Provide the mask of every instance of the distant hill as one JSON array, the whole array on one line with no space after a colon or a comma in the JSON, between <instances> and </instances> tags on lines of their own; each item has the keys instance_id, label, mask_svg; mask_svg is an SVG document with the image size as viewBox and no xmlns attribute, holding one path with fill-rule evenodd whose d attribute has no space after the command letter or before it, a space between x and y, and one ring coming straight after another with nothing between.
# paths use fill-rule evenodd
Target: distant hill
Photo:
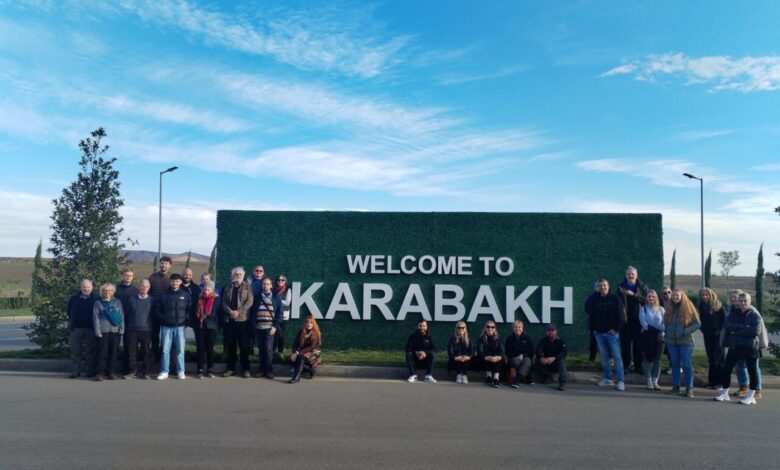
<instances>
[{"instance_id":1,"label":"distant hill","mask_svg":"<svg viewBox=\"0 0 780 470\"><path fill-rule=\"evenodd\" d=\"M152 263L157 253L152 251L144 250L122 250L122 254L127 254L132 263ZM163 252L163 255L170 256L175 264L185 263L189 253L185 252L176 254ZM191 259L193 263L208 263L210 258L211 257L192 252Z\"/></svg>"}]
</instances>

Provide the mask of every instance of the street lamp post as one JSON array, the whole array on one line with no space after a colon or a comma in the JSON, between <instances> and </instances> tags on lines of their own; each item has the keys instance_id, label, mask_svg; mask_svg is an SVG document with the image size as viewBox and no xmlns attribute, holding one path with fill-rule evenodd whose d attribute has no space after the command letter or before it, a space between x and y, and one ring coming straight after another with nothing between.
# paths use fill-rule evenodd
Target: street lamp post
<instances>
[{"instance_id":1,"label":"street lamp post","mask_svg":"<svg viewBox=\"0 0 780 470\"><path fill-rule=\"evenodd\" d=\"M163 180L163 174L167 173L172 172L178 169L176 165L165 170L160 172L159 177L159 199L158 222L158 264L161 257L161 235L162 231L161 227L162 221L162 192L163 188L162 184Z\"/></svg>"},{"instance_id":2,"label":"street lamp post","mask_svg":"<svg viewBox=\"0 0 780 470\"><path fill-rule=\"evenodd\" d=\"M695 176L689 173L684 173L683 175L691 179L699 180L700 184L700 244L701 254L700 252L701 260L701 288L704 289L705 287L705 272L704 249L704 234L703 211L703 179Z\"/></svg>"}]
</instances>

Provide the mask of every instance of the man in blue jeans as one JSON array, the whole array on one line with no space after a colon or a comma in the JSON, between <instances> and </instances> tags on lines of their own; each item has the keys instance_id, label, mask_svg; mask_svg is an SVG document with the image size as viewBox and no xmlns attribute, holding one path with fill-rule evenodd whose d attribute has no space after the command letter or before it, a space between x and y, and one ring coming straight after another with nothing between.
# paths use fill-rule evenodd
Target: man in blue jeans
<instances>
[{"instance_id":1,"label":"man in blue jeans","mask_svg":"<svg viewBox=\"0 0 780 470\"><path fill-rule=\"evenodd\" d=\"M185 379L184 347L185 343L185 329L191 307L192 301L189 292L181 287L182 277L175 273L170 276L170 288L164 292L156 300L155 313L161 325L162 347L162 356L158 380L166 380L169 374L170 354L171 346L175 344L176 352L177 375L179 379Z\"/></svg>"},{"instance_id":2,"label":"man in blue jeans","mask_svg":"<svg viewBox=\"0 0 780 470\"><path fill-rule=\"evenodd\" d=\"M611 368L609 360L610 356L614 359L617 377L616 389L620 391L625 390L624 379L624 373L619 332L623 326L624 320L622 313L622 302L618 296L609 292L609 282L605 279L600 279L597 284L597 295L592 297L584 307L589 317L590 328L594 332L602 364L603 378L598 382L598 386L609 386L613 385Z\"/></svg>"}]
</instances>

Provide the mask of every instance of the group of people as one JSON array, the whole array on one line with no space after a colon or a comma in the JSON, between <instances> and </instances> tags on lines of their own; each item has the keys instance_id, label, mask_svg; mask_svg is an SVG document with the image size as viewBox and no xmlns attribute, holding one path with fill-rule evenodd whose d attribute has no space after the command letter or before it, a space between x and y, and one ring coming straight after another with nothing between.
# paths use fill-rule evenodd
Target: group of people
<instances>
[{"instance_id":1,"label":"group of people","mask_svg":"<svg viewBox=\"0 0 780 470\"><path fill-rule=\"evenodd\" d=\"M256 266L248 280L242 267L232 269L230 282L219 290L207 272L202 275L200 284L194 283L192 269L184 268L181 274L171 272L172 259L164 255L160 261L160 270L134 286L134 272L129 268L123 269L121 282L115 285L108 283L99 286L99 294L94 293L91 279L82 279L80 292L71 297L67 307L72 368L70 378L77 378L84 372L96 380L115 379L120 339L123 339L123 375L125 379L150 377L151 365L156 354L161 365L156 379L165 381L169 376L172 348L175 353L176 370L178 379L186 379L184 353L186 327L191 327L196 338L197 378L214 377L214 345L220 328L224 335L224 348L227 354L227 370L221 375L228 377L237 374L237 363L241 362L243 378L251 378L249 358L254 343L259 349L259 367L255 377L274 378L272 366L274 351L281 355L285 348L285 335L290 313L291 294L285 275L278 275L274 281L266 275L263 265ZM297 383L305 370L312 376L320 361L322 335L314 316L306 317L293 343L293 351L290 357L291 371L290 383Z\"/></svg>"},{"instance_id":2,"label":"group of people","mask_svg":"<svg viewBox=\"0 0 780 470\"><path fill-rule=\"evenodd\" d=\"M700 290L698 309L683 290L662 288L662 298L638 278L637 269L628 266L625 277L615 292L610 292L609 281L600 278L586 302L587 324L592 338L591 359L595 357L595 348L600 355L603 374L598 386L613 386L612 367L614 363L618 390L624 390L624 363L638 373L644 373L649 390L659 390L660 361L664 353L668 354L671 366L672 384L671 392L692 398L694 382L692 360L694 344L693 334L699 329L703 337L708 360L708 388L719 389L716 401L728 401L732 372L736 366L739 385L738 396L741 404L755 404L761 397L761 378L758 363L762 349L768 347L768 338L765 325L758 310L753 307L749 293L738 290L730 292L728 306L722 305L715 291L709 288ZM681 370L686 381L681 390Z\"/></svg>"},{"instance_id":3,"label":"group of people","mask_svg":"<svg viewBox=\"0 0 780 470\"><path fill-rule=\"evenodd\" d=\"M509 368L512 388L519 388L521 383L534 386L535 382L532 373L532 366L545 382L554 374L558 374L558 390L564 391L567 378L565 360L567 353L566 343L558 334L557 328L553 323L545 326L545 336L535 346L532 340L524 331L524 323L518 320L512 324L513 332L503 342L498 332L496 323L492 320L486 322L479 337L472 340L468 334L466 322L458 321L447 345L448 361L448 369L455 372L457 383L468 384L468 370L483 370L485 374L485 382L495 388L501 387L500 375ZM419 368L425 370L424 382L436 383L432 373L436 348L434 338L429 334L427 321L421 319L417 325L417 330L409 336L405 348L409 382L415 382L419 379L415 371Z\"/></svg>"}]
</instances>

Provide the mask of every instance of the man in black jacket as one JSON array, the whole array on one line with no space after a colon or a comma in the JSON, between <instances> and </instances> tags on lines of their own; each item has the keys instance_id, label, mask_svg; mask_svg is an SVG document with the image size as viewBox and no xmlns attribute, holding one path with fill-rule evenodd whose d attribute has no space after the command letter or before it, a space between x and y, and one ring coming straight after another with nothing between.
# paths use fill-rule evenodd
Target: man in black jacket
<instances>
[{"instance_id":1,"label":"man in black jacket","mask_svg":"<svg viewBox=\"0 0 780 470\"><path fill-rule=\"evenodd\" d=\"M427 333L428 328L427 321L421 319L417 325L417 331L410 335L405 347L406 355L406 361L409 372L408 382L417 382L416 367L425 368L426 372L424 380L430 383L437 383L432 374L432 370L434 362L434 354L436 350L436 345L431 335Z\"/></svg>"},{"instance_id":2,"label":"man in black jacket","mask_svg":"<svg viewBox=\"0 0 780 470\"><path fill-rule=\"evenodd\" d=\"M640 341L641 326L639 320L639 311L646 302L646 298L649 288L638 277L637 268L630 266L626 270L624 279L618 286L618 293L624 306L626 318L621 335L621 354L627 368L643 375L643 358Z\"/></svg>"},{"instance_id":3,"label":"man in black jacket","mask_svg":"<svg viewBox=\"0 0 780 470\"><path fill-rule=\"evenodd\" d=\"M88 278L81 281L80 292L72 296L69 300L67 307L69 333L69 343L72 365L70 378L80 377L83 361L87 368L87 376L95 376L94 350L95 338L93 319L93 309L97 296L93 291L93 284Z\"/></svg>"},{"instance_id":4,"label":"man in black jacket","mask_svg":"<svg viewBox=\"0 0 780 470\"><path fill-rule=\"evenodd\" d=\"M616 389L622 392L625 388L624 381L624 372L620 346L620 331L623 325L622 302L618 296L609 292L609 282L605 279L599 279L597 286L598 295L590 298L585 307L589 317L590 328L595 334L603 371L603 378L598 382L598 386L612 386L611 366L609 360L610 356L614 359L618 383Z\"/></svg>"},{"instance_id":5,"label":"man in black jacket","mask_svg":"<svg viewBox=\"0 0 780 470\"><path fill-rule=\"evenodd\" d=\"M545 338L541 339L537 345L536 350L536 367L545 382L546 382L553 373L558 373L559 377L559 383L557 390L561 391L565 390L565 385L567 381L567 372L565 364L565 360L567 353L567 349L565 341L557 335L557 327L553 324L548 324L545 329L546 334Z\"/></svg>"},{"instance_id":6,"label":"man in black jacket","mask_svg":"<svg viewBox=\"0 0 780 470\"><path fill-rule=\"evenodd\" d=\"M524 326L523 322L519 320L515 320L513 324L513 333L507 337L505 344L505 350L510 368L515 369L516 373L515 377L511 384L511 388L519 388L519 384L521 380L530 385L534 385L534 381L530 372L534 355L534 345L531 339L524 331Z\"/></svg>"},{"instance_id":7,"label":"man in black jacket","mask_svg":"<svg viewBox=\"0 0 780 470\"><path fill-rule=\"evenodd\" d=\"M173 273L170 278L170 288L155 299L155 314L161 326L162 346L162 355L160 373L156 379L163 380L168 378L171 345L175 342L178 379L185 379L184 347L185 343L185 328L191 309L191 300L189 292L181 287L182 280L179 274Z\"/></svg>"}]
</instances>

